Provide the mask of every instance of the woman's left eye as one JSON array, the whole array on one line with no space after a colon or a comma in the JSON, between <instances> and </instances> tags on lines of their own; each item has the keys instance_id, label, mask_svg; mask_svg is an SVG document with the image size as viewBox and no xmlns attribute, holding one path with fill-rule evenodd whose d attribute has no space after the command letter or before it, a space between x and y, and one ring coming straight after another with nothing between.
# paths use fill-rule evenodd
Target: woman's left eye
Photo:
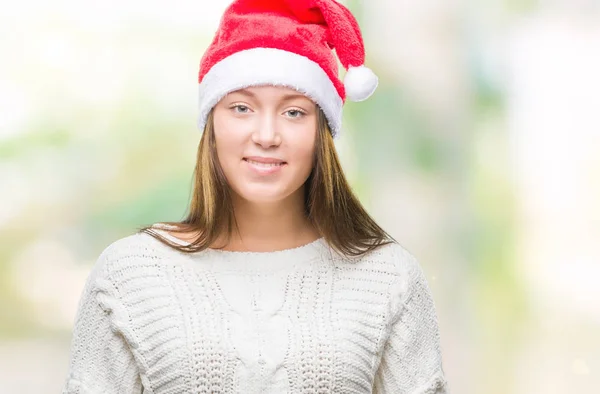
<instances>
[{"instance_id":1,"label":"woman's left eye","mask_svg":"<svg viewBox=\"0 0 600 394\"><path fill-rule=\"evenodd\" d=\"M301 111L296 109L294 109L286 111L286 115L287 113L289 117L294 118L298 118L304 115L304 112Z\"/></svg>"}]
</instances>

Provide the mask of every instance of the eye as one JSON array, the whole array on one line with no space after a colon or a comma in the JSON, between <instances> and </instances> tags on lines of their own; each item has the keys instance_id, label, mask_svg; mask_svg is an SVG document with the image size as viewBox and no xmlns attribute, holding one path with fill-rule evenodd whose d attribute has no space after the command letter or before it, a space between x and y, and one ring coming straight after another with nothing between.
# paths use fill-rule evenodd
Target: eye
<instances>
[{"instance_id":1,"label":"eye","mask_svg":"<svg viewBox=\"0 0 600 394\"><path fill-rule=\"evenodd\" d=\"M234 112L244 114L249 112L250 110L247 106L239 104L231 107L234 111Z\"/></svg>"},{"instance_id":2,"label":"eye","mask_svg":"<svg viewBox=\"0 0 600 394\"><path fill-rule=\"evenodd\" d=\"M299 118L305 115L306 114L302 111L298 109L292 109L285 112L290 118Z\"/></svg>"}]
</instances>

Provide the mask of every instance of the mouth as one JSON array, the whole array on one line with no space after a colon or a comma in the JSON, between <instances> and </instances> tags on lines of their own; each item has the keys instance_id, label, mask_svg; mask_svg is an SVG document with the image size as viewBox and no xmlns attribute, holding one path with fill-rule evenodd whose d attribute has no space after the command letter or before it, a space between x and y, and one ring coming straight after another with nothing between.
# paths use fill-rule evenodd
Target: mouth
<instances>
[{"instance_id":1,"label":"mouth","mask_svg":"<svg viewBox=\"0 0 600 394\"><path fill-rule=\"evenodd\" d=\"M254 166L256 166L262 168L267 168L280 167L286 164L287 164L287 162L276 159L270 158L243 158L243 160Z\"/></svg>"},{"instance_id":2,"label":"mouth","mask_svg":"<svg viewBox=\"0 0 600 394\"><path fill-rule=\"evenodd\" d=\"M287 167L287 162L278 159L272 158L266 158L246 157L242 159L247 165L248 169L253 173L259 176L275 175L281 172L283 168Z\"/></svg>"}]
</instances>

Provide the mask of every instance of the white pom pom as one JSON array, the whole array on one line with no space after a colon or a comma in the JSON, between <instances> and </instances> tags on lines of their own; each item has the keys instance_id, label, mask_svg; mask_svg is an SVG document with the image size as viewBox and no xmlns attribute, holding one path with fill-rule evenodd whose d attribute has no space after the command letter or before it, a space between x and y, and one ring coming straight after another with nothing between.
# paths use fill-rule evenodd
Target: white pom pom
<instances>
[{"instance_id":1,"label":"white pom pom","mask_svg":"<svg viewBox=\"0 0 600 394\"><path fill-rule=\"evenodd\" d=\"M344 84L347 98L352 101L357 102L365 100L372 95L378 85L378 78L371 69L370 69L362 65L358 67L349 67L349 68L344 78Z\"/></svg>"}]
</instances>

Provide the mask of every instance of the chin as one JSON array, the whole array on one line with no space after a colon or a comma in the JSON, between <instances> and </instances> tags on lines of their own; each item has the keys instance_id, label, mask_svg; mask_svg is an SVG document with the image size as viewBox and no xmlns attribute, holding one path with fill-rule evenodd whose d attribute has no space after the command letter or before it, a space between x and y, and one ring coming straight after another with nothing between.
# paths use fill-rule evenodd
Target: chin
<instances>
[{"instance_id":1,"label":"chin","mask_svg":"<svg viewBox=\"0 0 600 394\"><path fill-rule=\"evenodd\" d=\"M242 199L253 204L274 204L283 201L285 198L285 196L269 195L241 195Z\"/></svg>"},{"instance_id":2,"label":"chin","mask_svg":"<svg viewBox=\"0 0 600 394\"><path fill-rule=\"evenodd\" d=\"M281 201L287 198L291 193L285 191L285 188L273 187L276 185L270 185L267 187L244 187L235 191L242 199L254 203L273 203Z\"/></svg>"}]
</instances>

